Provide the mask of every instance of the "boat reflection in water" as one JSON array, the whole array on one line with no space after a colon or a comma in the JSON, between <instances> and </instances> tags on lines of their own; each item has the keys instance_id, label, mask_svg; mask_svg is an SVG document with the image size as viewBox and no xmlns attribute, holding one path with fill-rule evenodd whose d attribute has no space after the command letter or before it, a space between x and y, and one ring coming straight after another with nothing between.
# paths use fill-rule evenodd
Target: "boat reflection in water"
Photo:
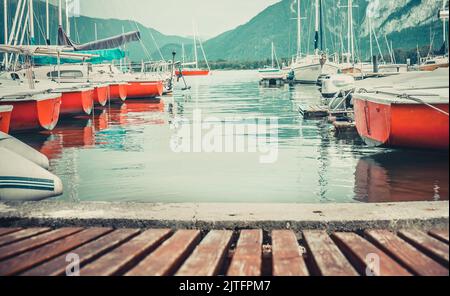
<instances>
[{"instance_id":1,"label":"boat reflection in water","mask_svg":"<svg viewBox=\"0 0 450 296\"><path fill-rule=\"evenodd\" d=\"M126 128L132 125L136 126L145 124L158 125L164 124L166 122L151 115L153 112L164 112L164 102L152 100L140 100L138 101L129 101L121 105L114 104L96 109L93 116L84 115L61 121L54 130L31 134L27 134L23 135L24 140L31 146L45 155L51 160L57 159L61 158L64 151L72 148L80 149L89 149L98 146L103 148L108 147L114 150L120 150L124 148L126 132ZM142 116L142 113L149 113L150 116Z\"/></svg>"},{"instance_id":2,"label":"boat reflection in water","mask_svg":"<svg viewBox=\"0 0 450 296\"><path fill-rule=\"evenodd\" d=\"M355 197L358 201L374 203L383 202L431 201L449 200L449 172L448 153L416 152L397 151L378 154L368 157L362 158L359 162L356 169Z\"/></svg>"}]
</instances>

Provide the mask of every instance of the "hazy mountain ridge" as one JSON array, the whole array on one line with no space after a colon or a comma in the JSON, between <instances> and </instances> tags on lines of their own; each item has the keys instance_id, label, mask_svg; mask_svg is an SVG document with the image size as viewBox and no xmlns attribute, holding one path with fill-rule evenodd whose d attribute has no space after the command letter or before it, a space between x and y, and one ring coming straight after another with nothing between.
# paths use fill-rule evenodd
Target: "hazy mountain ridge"
<instances>
[{"instance_id":1,"label":"hazy mountain ridge","mask_svg":"<svg viewBox=\"0 0 450 296\"><path fill-rule=\"evenodd\" d=\"M382 52L387 53L386 36L396 49L414 49L418 45L422 47L429 45L432 38L435 49L442 46L442 22L438 20L438 11L442 6L442 0L354 0L355 44L358 55L365 59L369 58L369 29L368 16L372 16L372 23L377 35ZM243 25L203 42L209 61L260 61L269 58L271 54L271 42L274 41L279 58L288 58L296 54L297 33L295 3L291 0L284 0L270 6ZM142 32L142 43L134 43L127 46L131 59L137 61L150 58L154 60L161 59L157 46L166 60L170 59L172 51L176 51L181 61L181 44L185 45L186 61L193 60L193 43L192 39L176 36L168 36L133 21L126 21L114 19L100 19L82 16L71 20L72 38L77 42L84 43L94 40L94 28L96 23L99 39L138 29ZM347 51L347 8L347 0L323 0L324 26L324 48L330 52ZM313 48L314 12L313 1L301 1L302 17L302 53L311 52ZM36 37L38 43L44 44L43 29L45 25L45 3L36 1ZM52 43L56 43L57 25L57 8L52 6L50 11ZM10 19L13 15L17 0L10 0ZM3 41L3 26L0 26L0 42ZM1 17L3 17L3 6L0 6ZM374 50L378 51L374 40Z\"/></svg>"}]
</instances>

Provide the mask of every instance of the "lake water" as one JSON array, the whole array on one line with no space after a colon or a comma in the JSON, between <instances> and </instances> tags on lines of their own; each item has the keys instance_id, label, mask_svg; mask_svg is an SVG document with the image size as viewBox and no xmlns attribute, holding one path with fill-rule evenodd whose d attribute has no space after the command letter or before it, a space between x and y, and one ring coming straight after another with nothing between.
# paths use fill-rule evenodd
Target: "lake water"
<instances>
[{"instance_id":1,"label":"lake water","mask_svg":"<svg viewBox=\"0 0 450 296\"><path fill-rule=\"evenodd\" d=\"M51 170L63 179L66 194L58 199L70 201L128 201L169 203L192 202L321 203L411 201L416 200L448 200L449 174L448 153L398 151L366 147L357 135L335 136L326 120L304 120L299 114L298 107L320 104L320 94L315 86L301 86L264 89L258 85L257 73L252 71L231 71L227 72L214 72L212 76L188 79L190 91L182 91L180 82L173 96L164 97L160 102L145 100L128 101L121 105L113 105L97 110L94 116L62 121L53 132L20 135L19 138L51 158ZM231 143L223 152L207 152L201 141L225 146ZM205 140L210 129L224 129L224 136ZM231 152L233 143L245 143L240 151ZM207 124L202 131L196 124L202 121ZM180 147L190 148L191 152L179 152ZM261 143L254 152L252 143ZM267 122L260 128L254 128L260 122Z\"/></svg>"}]
</instances>

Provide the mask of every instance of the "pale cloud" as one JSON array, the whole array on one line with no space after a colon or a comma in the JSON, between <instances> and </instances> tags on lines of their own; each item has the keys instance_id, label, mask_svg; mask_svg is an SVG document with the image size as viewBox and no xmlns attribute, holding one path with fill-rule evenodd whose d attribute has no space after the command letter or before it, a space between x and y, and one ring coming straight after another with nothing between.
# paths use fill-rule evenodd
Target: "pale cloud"
<instances>
[{"instance_id":1,"label":"pale cloud","mask_svg":"<svg viewBox=\"0 0 450 296\"><path fill-rule=\"evenodd\" d=\"M199 31L202 36L212 37L245 23L262 11L267 7L281 1L279 0L167 0L81 0L81 14L93 17L131 19L158 30L165 34L190 36L188 35L192 35L192 24L195 19Z\"/></svg>"}]
</instances>

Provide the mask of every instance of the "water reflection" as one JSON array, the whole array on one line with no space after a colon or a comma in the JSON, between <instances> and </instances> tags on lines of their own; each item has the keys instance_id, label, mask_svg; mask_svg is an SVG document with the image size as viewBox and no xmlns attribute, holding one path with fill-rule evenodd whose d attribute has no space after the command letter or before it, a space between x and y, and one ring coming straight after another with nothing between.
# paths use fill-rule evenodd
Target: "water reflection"
<instances>
[{"instance_id":1,"label":"water reflection","mask_svg":"<svg viewBox=\"0 0 450 296\"><path fill-rule=\"evenodd\" d=\"M368 157L361 158L356 169L355 198L360 201L373 203L378 202L392 202L421 201L426 200L430 201L445 200L449 200L449 171L448 154L421 152L397 151L393 152L381 153Z\"/></svg>"},{"instance_id":2,"label":"water reflection","mask_svg":"<svg viewBox=\"0 0 450 296\"><path fill-rule=\"evenodd\" d=\"M299 107L321 104L319 91L313 86L286 86L279 88L259 88L257 72L217 72L211 77L187 80L192 87L191 91L182 91L178 88L171 97L164 97L161 101L147 100L127 100L124 104L110 105L97 109L94 115L61 121L54 131L39 134L21 135L21 139L51 158L52 171L63 179L65 189L64 200L121 201L156 202L247 202L280 203L366 202L448 199L448 155L427 157L403 152L387 152L383 149L366 147L357 135L342 134L337 137L326 120L305 120L298 114ZM231 119L237 125L245 125L257 119L267 120L273 117L278 119L278 136L279 152L277 162L270 164L261 164L259 153L174 153L170 144L177 131L174 127L177 123L192 122L194 111L201 109L203 119L214 118L221 123ZM235 131L231 136L239 139L256 137L256 133Z\"/></svg>"}]
</instances>

